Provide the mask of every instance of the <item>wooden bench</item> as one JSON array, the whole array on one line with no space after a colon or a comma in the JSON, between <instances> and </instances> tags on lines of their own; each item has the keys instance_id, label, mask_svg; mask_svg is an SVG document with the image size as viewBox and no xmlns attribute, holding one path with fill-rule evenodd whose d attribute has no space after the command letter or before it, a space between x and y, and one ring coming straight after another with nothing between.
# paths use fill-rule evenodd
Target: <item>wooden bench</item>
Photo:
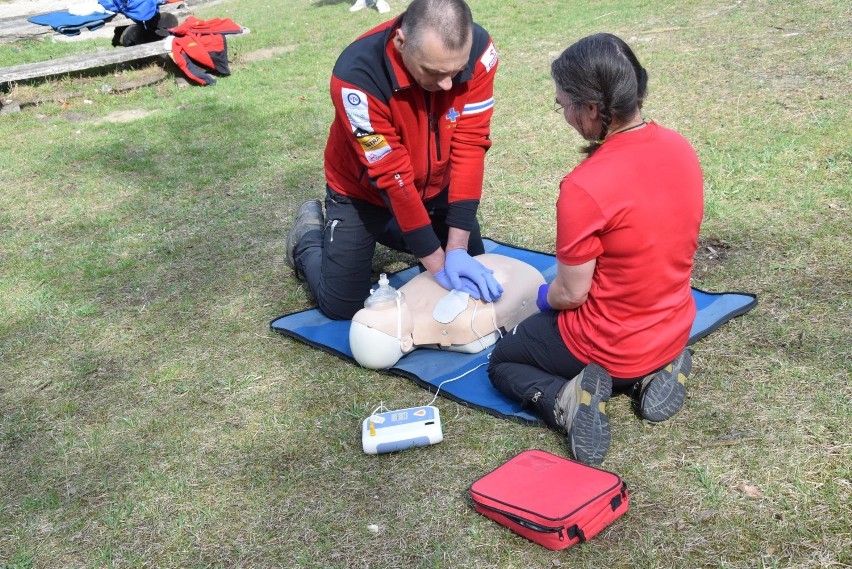
<instances>
[{"instance_id":1,"label":"wooden bench","mask_svg":"<svg viewBox=\"0 0 852 569\"><path fill-rule=\"evenodd\" d=\"M49 26L34 24L27 20L31 15L0 19L0 44L26 40L41 39L50 36L62 36ZM192 13L191 7L203 3L197 1L166 4L161 5L158 10L162 13L172 13L181 20ZM96 31L103 29L113 29L120 26L127 26L134 23L122 14L117 14L107 21L103 27ZM82 38L92 33L84 30L81 34Z\"/></svg>"},{"instance_id":2,"label":"wooden bench","mask_svg":"<svg viewBox=\"0 0 852 569\"><path fill-rule=\"evenodd\" d=\"M160 56L168 52L165 46L167 40L160 41L127 47L119 47L97 52L82 54L35 63L0 68L0 88L10 83L40 78L45 78L68 73L113 65Z\"/></svg>"},{"instance_id":3,"label":"wooden bench","mask_svg":"<svg viewBox=\"0 0 852 569\"><path fill-rule=\"evenodd\" d=\"M170 50L166 48L167 39L128 47L100 48L98 51L40 62L0 68L0 89L7 88L11 83L51 77L79 71L89 70L124 63L143 60L167 54ZM173 6L176 11L187 10L185 3L161 5L161 9ZM202 0L195 0L190 6L216 3ZM240 34L228 34L229 37L248 34L250 29L244 27ZM46 26L36 26L40 28L51 29ZM112 23L113 27L124 24ZM122 16L127 23L133 23Z\"/></svg>"}]
</instances>

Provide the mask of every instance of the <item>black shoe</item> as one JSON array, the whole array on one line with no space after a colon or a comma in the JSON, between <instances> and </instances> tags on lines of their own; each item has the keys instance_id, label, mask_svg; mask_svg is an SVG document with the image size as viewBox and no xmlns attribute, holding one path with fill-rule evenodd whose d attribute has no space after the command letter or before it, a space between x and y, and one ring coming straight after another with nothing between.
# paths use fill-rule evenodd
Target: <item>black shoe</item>
<instances>
[{"instance_id":1,"label":"black shoe","mask_svg":"<svg viewBox=\"0 0 852 569\"><path fill-rule=\"evenodd\" d=\"M321 201L318 199L311 199L302 203L297 211L294 222L287 236L285 245L286 261L290 267L296 270L295 261L295 250L300 241L305 234L312 230L323 230L324 222L324 218Z\"/></svg>"},{"instance_id":2,"label":"black shoe","mask_svg":"<svg viewBox=\"0 0 852 569\"><path fill-rule=\"evenodd\" d=\"M161 38L169 37L171 34L170 29L177 27L179 24L178 18L174 14L165 12L163 13L158 13L158 18L152 20L154 33Z\"/></svg>"},{"instance_id":3,"label":"black shoe","mask_svg":"<svg viewBox=\"0 0 852 569\"><path fill-rule=\"evenodd\" d=\"M599 464L607 453L611 440L610 423L605 411L606 403L612 395L612 380L609 374L597 364L590 363L582 372L563 386L557 395L554 410L556 421L567 433L567 437L574 459L589 464Z\"/></svg>"},{"instance_id":4,"label":"black shoe","mask_svg":"<svg viewBox=\"0 0 852 569\"><path fill-rule=\"evenodd\" d=\"M121 38L129 26L117 26L114 30L114 34L111 42L113 47L124 46L121 42Z\"/></svg>"},{"instance_id":5,"label":"black shoe","mask_svg":"<svg viewBox=\"0 0 852 569\"><path fill-rule=\"evenodd\" d=\"M686 393L686 379L691 371L692 363L691 352L686 348L676 359L661 370L642 379L639 384L638 399L638 408L640 416L649 421L658 422L666 420L673 416L682 408Z\"/></svg>"}]
</instances>

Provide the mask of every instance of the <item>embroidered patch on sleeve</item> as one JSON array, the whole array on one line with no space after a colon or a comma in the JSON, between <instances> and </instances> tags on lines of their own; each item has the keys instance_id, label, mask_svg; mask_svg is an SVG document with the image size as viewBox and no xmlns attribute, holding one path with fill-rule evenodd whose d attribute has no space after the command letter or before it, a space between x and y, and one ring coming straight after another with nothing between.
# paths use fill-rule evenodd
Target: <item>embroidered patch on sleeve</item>
<instances>
[{"instance_id":1,"label":"embroidered patch on sleeve","mask_svg":"<svg viewBox=\"0 0 852 569\"><path fill-rule=\"evenodd\" d=\"M369 162L375 162L392 150L384 136L373 132L366 132L359 130L355 130L354 134L362 148Z\"/></svg>"},{"instance_id":2,"label":"embroidered patch on sleeve","mask_svg":"<svg viewBox=\"0 0 852 569\"><path fill-rule=\"evenodd\" d=\"M486 69L486 72L490 72L493 67L497 64L498 60L498 53L492 41L488 47L485 51L480 59L480 61Z\"/></svg>"},{"instance_id":3,"label":"embroidered patch on sleeve","mask_svg":"<svg viewBox=\"0 0 852 569\"><path fill-rule=\"evenodd\" d=\"M484 101L466 104L463 108L462 115L468 115L477 114L488 110L493 108L494 104L494 100L493 97Z\"/></svg>"},{"instance_id":4,"label":"embroidered patch on sleeve","mask_svg":"<svg viewBox=\"0 0 852 569\"><path fill-rule=\"evenodd\" d=\"M369 163L376 162L393 150L383 135L375 133L370 121L367 95L361 91L342 87L341 92L343 100L343 105L353 133L363 150Z\"/></svg>"}]
</instances>

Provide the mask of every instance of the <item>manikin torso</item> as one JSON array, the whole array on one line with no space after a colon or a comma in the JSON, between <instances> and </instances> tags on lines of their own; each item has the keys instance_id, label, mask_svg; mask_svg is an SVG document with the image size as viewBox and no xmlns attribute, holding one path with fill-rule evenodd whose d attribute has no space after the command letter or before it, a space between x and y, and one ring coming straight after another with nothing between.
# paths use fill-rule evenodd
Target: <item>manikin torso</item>
<instances>
[{"instance_id":1,"label":"manikin torso","mask_svg":"<svg viewBox=\"0 0 852 569\"><path fill-rule=\"evenodd\" d=\"M350 330L350 345L354 357L362 366L373 369L390 368L405 354L419 347L475 353L486 349L499 339L503 331L511 329L527 317L537 312L536 299L539 286L546 281L537 269L519 260L496 254L483 254L475 258L492 271L505 291L497 302L488 303L470 298L466 294L447 290L440 286L428 272L421 273L399 288L401 298L360 310L353 318Z\"/></svg>"}]
</instances>

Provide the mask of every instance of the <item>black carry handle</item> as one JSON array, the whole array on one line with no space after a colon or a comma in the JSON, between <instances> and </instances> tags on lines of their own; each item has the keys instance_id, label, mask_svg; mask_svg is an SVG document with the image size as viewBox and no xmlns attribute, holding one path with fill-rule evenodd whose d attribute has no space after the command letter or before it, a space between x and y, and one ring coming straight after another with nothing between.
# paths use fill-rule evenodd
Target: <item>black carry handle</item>
<instances>
[{"instance_id":1,"label":"black carry handle","mask_svg":"<svg viewBox=\"0 0 852 569\"><path fill-rule=\"evenodd\" d=\"M570 540L579 537L580 542L585 542L586 538L584 532L580 529L578 525L574 525L567 529L567 534Z\"/></svg>"}]
</instances>

